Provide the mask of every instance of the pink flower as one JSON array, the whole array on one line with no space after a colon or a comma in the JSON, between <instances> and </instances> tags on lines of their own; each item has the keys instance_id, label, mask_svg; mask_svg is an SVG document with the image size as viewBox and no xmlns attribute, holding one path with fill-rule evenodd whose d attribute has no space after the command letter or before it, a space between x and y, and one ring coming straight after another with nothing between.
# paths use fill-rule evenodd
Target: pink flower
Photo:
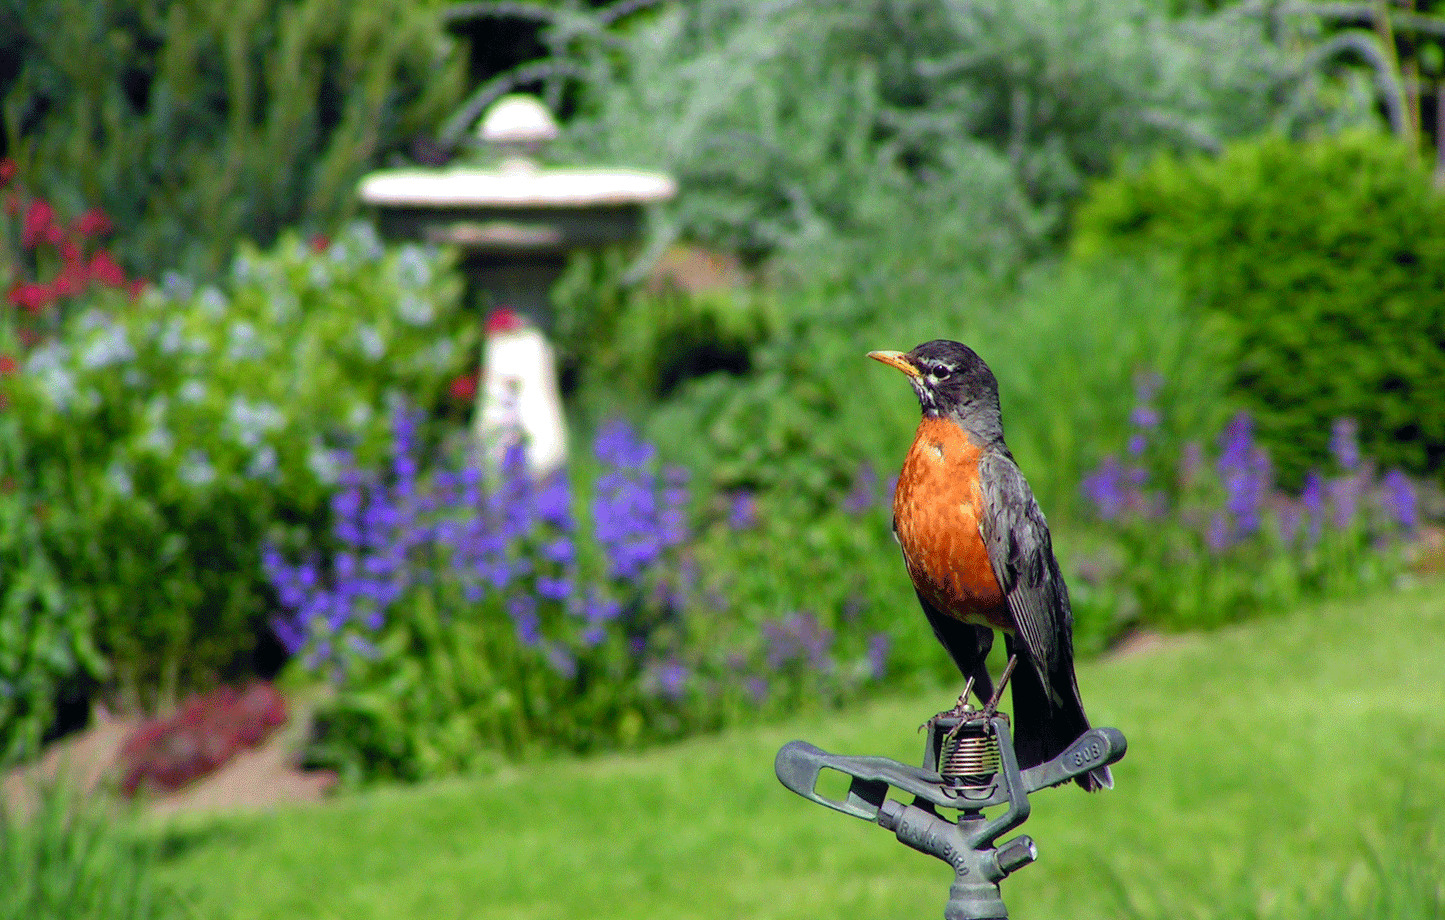
<instances>
[{"instance_id":1,"label":"pink flower","mask_svg":"<svg viewBox=\"0 0 1445 920\"><path fill-rule=\"evenodd\" d=\"M89 273L92 279L112 287L123 287L126 283L123 271L107 251L101 250L93 256L89 266Z\"/></svg>"},{"instance_id":2,"label":"pink flower","mask_svg":"<svg viewBox=\"0 0 1445 920\"><path fill-rule=\"evenodd\" d=\"M11 303L33 314L38 314L50 303L54 300L55 292L48 286L42 284L23 282L18 282L8 291L7 300Z\"/></svg>"},{"instance_id":3,"label":"pink flower","mask_svg":"<svg viewBox=\"0 0 1445 920\"><path fill-rule=\"evenodd\" d=\"M13 357L7 354L0 354L0 376L11 374L15 372L17 368L17 362Z\"/></svg>"},{"instance_id":4,"label":"pink flower","mask_svg":"<svg viewBox=\"0 0 1445 920\"><path fill-rule=\"evenodd\" d=\"M99 208L91 208L79 217L74 226L75 231L83 236L97 235L107 233L113 228L113 224L104 212Z\"/></svg>"},{"instance_id":5,"label":"pink flower","mask_svg":"<svg viewBox=\"0 0 1445 920\"><path fill-rule=\"evenodd\" d=\"M37 198L32 200L24 215L22 233L22 245L27 249L35 247L40 242L48 237L53 226L54 212L50 205L45 201Z\"/></svg>"},{"instance_id":6,"label":"pink flower","mask_svg":"<svg viewBox=\"0 0 1445 920\"><path fill-rule=\"evenodd\" d=\"M84 264L78 261L68 261L62 268L54 281L54 290L57 297L67 297L76 295L83 291L88 280Z\"/></svg>"}]
</instances>

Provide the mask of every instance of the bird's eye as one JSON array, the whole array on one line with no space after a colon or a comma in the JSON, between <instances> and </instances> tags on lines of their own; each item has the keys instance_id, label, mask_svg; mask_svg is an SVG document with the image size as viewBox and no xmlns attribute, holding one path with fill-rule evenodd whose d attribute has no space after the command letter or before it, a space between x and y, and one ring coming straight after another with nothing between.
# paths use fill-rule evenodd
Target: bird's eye
<instances>
[{"instance_id":1,"label":"bird's eye","mask_svg":"<svg viewBox=\"0 0 1445 920\"><path fill-rule=\"evenodd\" d=\"M936 364L930 370L930 375L939 381L947 378L951 375L952 369L946 365Z\"/></svg>"}]
</instances>

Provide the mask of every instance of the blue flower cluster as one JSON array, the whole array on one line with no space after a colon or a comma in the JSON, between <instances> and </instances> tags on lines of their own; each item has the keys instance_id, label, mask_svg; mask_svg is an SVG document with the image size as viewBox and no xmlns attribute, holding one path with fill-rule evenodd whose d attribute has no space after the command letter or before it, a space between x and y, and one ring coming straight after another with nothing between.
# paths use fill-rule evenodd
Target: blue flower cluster
<instances>
[{"instance_id":1,"label":"blue flower cluster","mask_svg":"<svg viewBox=\"0 0 1445 920\"><path fill-rule=\"evenodd\" d=\"M415 589L446 584L456 588L469 605L499 599L523 648L538 650L556 671L570 677L577 671L576 652L600 645L636 600L637 587L652 582L677 583L659 573L669 551L686 542L686 472L678 469L653 472L653 451L630 426L618 421L602 428L594 450L603 467L592 506L595 539L606 573L589 581L582 572L572 494L566 476L558 474L539 482L528 473L520 446L506 453L494 477L473 462L423 475L417 413L401 409L394 414L390 465L385 471L365 471L343 456L338 490L331 503L336 548L326 573L315 559L291 565L272 547L266 547L263 564L286 614L273 621L274 631L289 652L301 655L312 670L327 664L340 669L349 653L369 654L371 639L384 628L389 611ZM577 628L549 637L544 629L544 607L563 614Z\"/></svg>"},{"instance_id":2,"label":"blue flower cluster","mask_svg":"<svg viewBox=\"0 0 1445 920\"><path fill-rule=\"evenodd\" d=\"M1274 519L1282 542L1290 546L1302 537L1306 546L1317 543L1326 525L1345 531L1361 523L1367 508L1405 534L1412 533L1418 523L1418 503L1411 480L1398 470L1392 470L1377 481L1374 465L1360 456L1356 421L1341 418L1332 427L1331 450L1340 473L1329 477L1311 471L1299 497L1286 496L1276 488L1269 452L1255 441L1252 418L1246 412L1237 413L1220 435L1213 479L1218 484L1217 505L1201 516L1198 508L1182 509L1164 489L1151 489L1151 477L1144 456L1154 446L1161 415L1150 403L1158 388L1153 374L1136 383L1137 405L1131 416L1132 431L1125 461L1111 454L1081 482L1081 490L1099 519L1110 522L1164 520L1172 514L1201 527L1206 545L1214 553L1222 553L1260 533L1267 512ZM1179 461L1175 493L1180 497L1203 493L1205 462L1198 443L1187 444Z\"/></svg>"}]
</instances>

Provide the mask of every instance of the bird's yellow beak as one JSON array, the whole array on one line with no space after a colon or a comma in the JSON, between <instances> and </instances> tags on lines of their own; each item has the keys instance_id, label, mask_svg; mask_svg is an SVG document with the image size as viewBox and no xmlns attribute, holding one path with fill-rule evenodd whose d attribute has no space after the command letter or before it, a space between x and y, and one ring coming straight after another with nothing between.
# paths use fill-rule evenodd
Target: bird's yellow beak
<instances>
[{"instance_id":1,"label":"bird's yellow beak","mask_svg":"<svg viewBox=\"0 0 1445 920\"><path fill-rule=\"evenodd\" d=\"M912 364L905 353L897 351L871 351L866 356L889 365L901 371L911 377L920 377L920 370Z\"/></svg>"}]
</instances>

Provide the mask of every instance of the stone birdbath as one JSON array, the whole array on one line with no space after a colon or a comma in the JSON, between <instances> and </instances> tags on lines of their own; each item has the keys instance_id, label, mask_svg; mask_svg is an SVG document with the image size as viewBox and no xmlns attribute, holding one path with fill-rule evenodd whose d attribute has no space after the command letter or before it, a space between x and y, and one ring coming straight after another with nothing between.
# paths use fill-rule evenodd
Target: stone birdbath
<instances>
[{"instance_id":1,"label":"stone birdbath","mask_svg":"<svg viewBox=\"0 0 1445 920\"><path fill-rule=\"evenodd\" d=\"M548 168L534 158L559 132L551 114L534 96L514 95L499 100L484 114L477 131L482 142L499 156L493 168L469 166L384 170L364 176L359 191L362 202L374 208L383 237L458 246L472 304L488 304L496 311L489 320L475 418L477 434L491 452L511 433L525 433L531 467L541 474L556 468L565 458L565 442L553 355L544 335L552 328L551 291L574 251L640 239L646 206L673 198L677 184L668 175L625 168Z\"/></svg>"}]
</instances>

